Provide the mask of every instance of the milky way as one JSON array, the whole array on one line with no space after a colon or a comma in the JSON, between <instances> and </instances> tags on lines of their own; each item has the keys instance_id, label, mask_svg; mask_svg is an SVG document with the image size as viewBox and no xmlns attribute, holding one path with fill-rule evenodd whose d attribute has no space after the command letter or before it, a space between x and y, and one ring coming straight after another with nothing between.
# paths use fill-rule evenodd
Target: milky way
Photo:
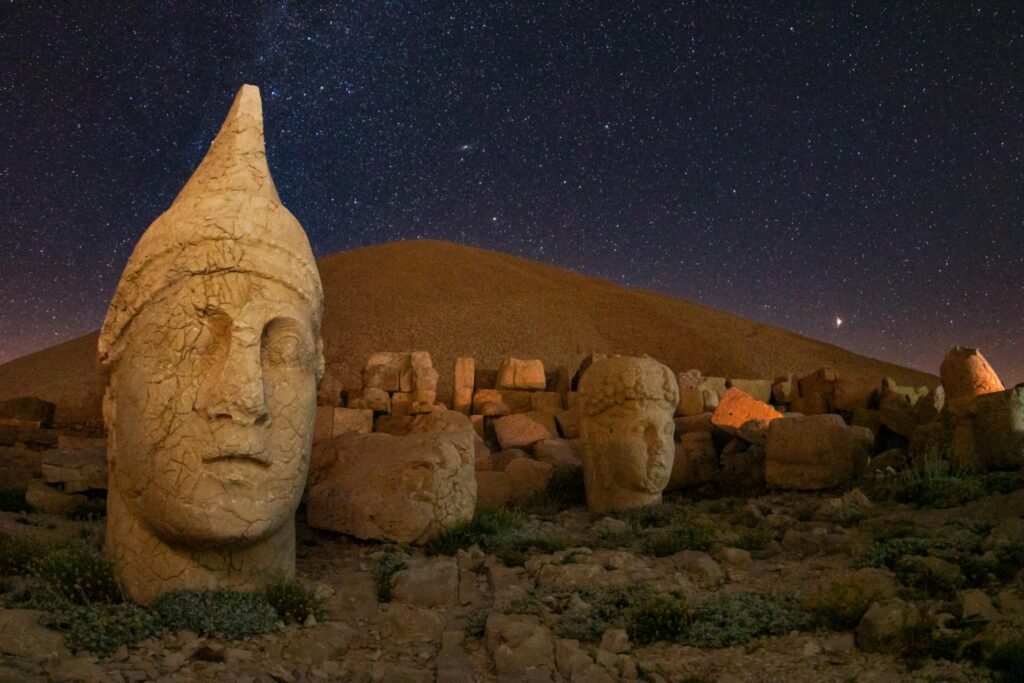
<instances>
[{"instance_id":1,"label":"milky way","mask_svg":"<svg viewBox=\"0 0 1024 683\"><path fill-rule=\"evenodd\" d=\"M262 88L270 164L280 195L308 232L317 255L391 240L431 237L495 249L681 297L834 343L854 351L936 372L944 351L955 344L979 345L1007 383L1024 379L1024 12L1014 3L816 3L813 9L761 3L464 3L460 10L432 3L373 2L327 3L16 2L0 8L0 180L0 362L97 328L132 246L151 221L167 208L207 149L239 85L250 82Z\"/></svg>"}]
</instances>

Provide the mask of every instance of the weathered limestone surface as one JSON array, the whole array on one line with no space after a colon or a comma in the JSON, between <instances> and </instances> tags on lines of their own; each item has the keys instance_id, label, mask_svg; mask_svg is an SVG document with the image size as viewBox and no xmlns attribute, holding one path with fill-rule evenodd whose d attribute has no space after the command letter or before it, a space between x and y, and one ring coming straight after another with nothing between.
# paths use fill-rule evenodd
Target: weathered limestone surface
<instances>
[{"instance_id":1,"label":"weathered limestone surface","mask_svg":"<svg viewBox=\"0 0 1024 683\"><path fill-rule=\"evenodd\" d=\"M769 426L765 451L765 480L769 485L783 488L815 490L837 487L851 480L858 471L866 466L869 454L870 430L848 427L839 415L817 415L796 418L786 418L773 421Z\"/></svg>"},{"instance_id":2,"label":"weathered limestone surface","mask_svg":"<svg viewBox=\"0 0 1024 683\"><path fill-rule=\"evenodd\" d=\"M316 386L324 370L320 332L323 294L316 265L303 228L280 202L267 165L259 90L243 85L207 155L173 203L142 235L122 274L99 337L98 352L105 383L103 411L109 437L110 490L108 495L107 550L129 595L143 604L172 589L257 589L269 576L294 572L294 514L305 484L316 409Z\"/></svg>"},{"instance_id":3,"label":"weathered limestone surface","mask_svg":"<svg viewBox=\"0 0 1024 683\"><path fill-rule=\"evenodd\" d=\"M500 389L544 390L546 386L546 378L542 361L537 359L523 360L512 357L507 357L502 360L498 373L496 386Z\"/></svg>"},{"instance_id":4,"label":"weathered limestone surface","mask_svg":"<svg viewBox=\"0 0 1024 683\"><path fill-rule=\"evenodd\" d=\"M764 379L729 379L727 383L727 388L736 388L746 393L756 400L767 403L772 399L772 381Z\"/></svg>"},{"instance_id":5,"label":"weathered limestone surface","mask_svg":"<svg viewBox=\"0 0 1024 683\"><path fill-rule=\"evenodd\" d=\"M2 401L0 401L0 424L7 424L19 426L51 429L56 410L56 404L36 397L21 397Z\"/></svg>"},{"instance_id":6,"label":"weathered limestone surface","mask_svg":"<svg viewBox=\"0 0 1024 683\"><path fill-rule=\"evenodd\" d=\"M42 452L40 471L43 479L49 484L60 484L65 493L78 493L90 490L106 490L108 486L108 471L106 449L76 450L66 450L53 449Z\"/></svg>"},{"instance_id":7,"label":"weathered limestone surface","mask_svg":"<svg viewBox=\"0 0 1024 683\"><path fill-rule=\"evenodd\" d=\"M502 449L528 447L541 440L554 438L558 436L553 417L543 413L525 413L510 415L498 418L494 423L495 434Z\"/></svg>"},{"instance_id":8,"label":"weathered limestone surface","mask_svg":"<svg viewBox=\"0 0 1024 683\"><path fill-rule=\"evenodd\" d=\"M955 347L947 353L940 367L940 377L947 399L951 400L967 396L972 396L1004 391L1005 387L989 363L977 348Z\"/></svg>"},{"instance_id":9,"label":"weathered limestone surface","mask_svg":"<svg viewBox=\"0 0 1024 683\"><path fill-rule=\"evenodd\" d=\"M41 470L42 452L24 448L16 448L4 446L0 446L0 481L2 481L2 487L8 490L21 490L26 488L33 479L41 476Z\"/></svg>"},{"instance_id":10,"label":"weathered limestone surface","mask_svg":"<svg viewBox=\"0 0 1024 683\"><path fill-rule=\"evenodd\" d=\"M639 358L616 356L593 363L580 380L581 436L585 445L584 474L588 507L593 514L658 503L671 475L675 449L673 416L680 400L677 381L669 368L648 357Z\"/></svg>"},{"instance_id":11,"label":"weathered limestone surface","mask_svg":"<svg viewBox=\"0 0 1024 683\"><path fill-rule=\"evenodd\" d=\"M367 434L348 434L335 440L334 462L309 490L307 506L309 526L346 533L359 538L423 544L445 528L471 519L476 504L477 490L474 472L474 433L470 430L415 433L400 437L381 433Z\"/></svg>"},{"instance_id":12,"label":"weathered limestone surface","mask_svg":"<svg viewBox=\"0 0 1024 683\"><path fill-rule=\"evenodd\" d=\"M782 414L766 403L757 400L738 388L730 388L724 396L712 416L712 424L730 434L737 436L742 436L741 431L744 426L753 421L767 423L782 418Z\"/></svg>"},{"instance_id":13,"label":"weathered limestone surface","mask_svg":"<svg viewBox=\"0 0 1024 683\"><path fill-rule=\"evenodd\" d=\"M475 360L470 357L458 357L455 363L455 371L453 405L453 409L466 414L470 414L475 383Z\"/></svg>"},{"instance_id":14,"label":"weathered limestone surface","mask_svg":"<svg viewBox=\"0 0 1024 683\"><path fill-rule=\"evenodd\" d=\"M946 405L952 419L953 429L951 449L951 459L957 468L984 472L989 470L1016 469L1024 466L1024 383L1009 390L979 395L962 397Z\"/></svg>"},{"instance_id":15,"label":"weathered limestone surface","mask_svg":"<svg viewBox=\"0 0 1024 683\"><path fill-rule=\"evenodd\" d=\"M675 448L675 456L670 481L666 490L673 490L695 486L712 481L717 465L717 455L711 433L704 431L682 433L680 439Z\"/></svg>"}]
</instances>

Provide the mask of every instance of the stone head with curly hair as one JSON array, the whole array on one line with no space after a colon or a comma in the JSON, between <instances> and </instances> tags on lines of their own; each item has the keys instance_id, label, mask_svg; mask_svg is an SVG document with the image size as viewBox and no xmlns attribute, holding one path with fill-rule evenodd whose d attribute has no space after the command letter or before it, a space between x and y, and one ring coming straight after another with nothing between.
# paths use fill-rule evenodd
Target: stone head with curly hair
<instances>
[{"instance_id":1,"label":"stone head with curly hair","mask_svg":"<svg viewBox=\"0 0 1024 683\"><path fill-rule=\"evenodd\" d=\"M662 491L669 481L674 458L674 412L678 402L678 385L670 369L651 358L616 356L593 363L580 381L581 435L585 444L584 472L588 503L591 513L626 509L660 502Z\"/></svg>"}]
</instances>

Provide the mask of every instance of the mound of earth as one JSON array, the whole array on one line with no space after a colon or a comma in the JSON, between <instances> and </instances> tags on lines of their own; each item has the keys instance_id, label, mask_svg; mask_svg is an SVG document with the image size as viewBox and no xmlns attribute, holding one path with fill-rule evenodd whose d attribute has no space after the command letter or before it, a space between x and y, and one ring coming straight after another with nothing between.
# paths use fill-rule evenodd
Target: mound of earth
<instances>
[{"instance_id":1,"label":"mound of earth","mask_svg":"<svg viewBox=\"0 0 1024 683\"><path fill-rule=\"evenodd\" d=\"M770 379L787 372L805 374L829 364L845 375L874 381L890 375L901 384L936 386L936 376L848 352L839 347L663 294L626 288L608 281L510 255L440 241L420 240L383 244L327 255L318 261L325 292L324 340L329 387L340 389L359 389L361 369L372 352L380 351L429 350L440 375L438 400L450 402L456 356L474 356L478 368L497 369L501 355L543 359L548 371L563 367L571 373L586 354L597 352L652 356L679 372L695 367L708 376ZM102 424L95 355L96 332L0 365L0 400L30 394L57 403L57 424Z\"/></svg>"}]
</instances>

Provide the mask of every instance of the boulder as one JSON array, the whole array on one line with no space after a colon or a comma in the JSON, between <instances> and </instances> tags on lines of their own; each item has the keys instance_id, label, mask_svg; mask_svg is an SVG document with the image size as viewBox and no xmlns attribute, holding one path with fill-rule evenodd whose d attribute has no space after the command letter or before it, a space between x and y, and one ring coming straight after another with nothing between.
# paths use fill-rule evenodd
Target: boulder
<instances>
[{"instance_id":1,"label":"boulder","mask_svg":"<svg viewBox=\"0 0 1024 683\"><path fill-rule=\"evenodd\" d=\"M561 394L554 392L538 391L530 393L530 411L545 413L555 416L563 411L563 403Z\"/></svg>"},{"instance_id":2,"label":"boulder","mask_svg":"<svg viewBox=\"0 0 1024 683\"><path fill-rule=\"evenodd\" d=\"M16 445L17 441L18 427L12 424L0 424L0 447L11 447Z\"/></svg>"},{"instance_id":3,"label":"boulder","mask_svg":"<svg viewBox=\"0 0 1024 683\"><path fill-rule=\"evenodd\" d=\"M727 391L727 379L720 377L705 377L701 376L698 385L703 391L714 393L716 397L716 406Z\"/></svg>"},{"instance_id":4,"label":"boulder","mask_svg":"<svg viewBox=\"0 0 1024 683\"><path fill-rule=\"evenodd\" d=\"M475 384L475 360L471 357L457 357L455 364L455 372L453 402L453 409L466 414L470 413L472 406L472 401Z\"/></svg>"},{"instance_id":5,"label":"boulder","mask_svg":"<svg viewBox=\"0 0 1024 683\"><path fill-rule=\"evenodd\" d=\"M0 446L0 489L9 490L25 490L32 480L41 477L42 452L25 448L16 448Z\"/></svg>"},{"instance_id":6,"label":"boulder","mask_svg":"<svg viewBox=\"0 0 1024 683\"><path fill-rule=\"evenodd\" d=\"M549 628L536 617L524 615L507 615L496 612L492 612L487 619L485 630L485 643L494 660L495 668L500 680L546 680L550 681L555 670L554 647L554 639Z\"/></svg>"},{"instance_id":7,"label":"boulder","mask_svg":"<svg viewBox=\"0 0 1024 683\"><path fill-rule=\"evenodd\" d=\"M407 415L412 412L413 404L413 394L410 392L394 392L390 395L391 399L391 409L390 414L398 416Z\"/></svg>"},{"instance_id":8,"label":"boulder","mask_svg":"<svg viewBox=\"0 0 1024 683\"><path fill-rule=\"evenodd\" d=\"M453 606L457 604L459 572L456 561L449 557L436 557L427 559L418 559L410 561L406 569L397 572L394 576L393 599L398 602L429 608Z\"/></svg>"},{"instance_id":9,"label":"boulder","mask_svg":"<svg viewBox=\"0 0 1024 683\"><path fill-rule=\"evenodd\" d=\"M359 538L424 544L444 529L472 519L476 504L475 452L473 431L419 432L400 437L384 434L348 434L332 441L337 442L335 462L309 490L307 507L308 523L313 527L346 533Z\"/></svg>"},{"instance_id":10,"label":"boulder","mask_svg":"<svg viewBox=\"0 0 1024 683\"><path fill-rule=\"evenodd\" d=\"M473 394L472 412L476 414L486 414L487 404L500 403L507 406L508 414L513 414L530 412L533 404L531 396L532 392L516 390L484 389L479 389Z\"/></svg>"},{"instance_id":11,"label":"boulder","mask_svg":"<svg viewBox=\"0 0 1024 683\"><path fill-rule=\"evenodd\" d=\"M737 388L729 388L723 397L719 405L715 410L711 420L713 425L734 436L741 436L740 430L747 423L753 420L762 420L766 422L782 419L782 414L764 402L756 400L748 394Z\"/></svg>"},{"instance_id":12,"label":"boulder","mask_svg":"<svg viewBox=\"0 0 1024 683\"><path fill-rule=\"evenodd\" d=\"M363 369L362 376L362 383L364 388L377 388L386 392L411 391L411 385L403 388L402 383L403 377L408 376L411 370L411 353L379 352L371 355ZM406 380L407 384L411 384L411 378Z\"/></svg>"},{"instance_id":13,"label":"boulder","mask_svg":"<svg viewBox=\"0 0 1024 683\"><path fill-rule=\"evenodd\" d=\"M763 447L751 446L747 450L721 454L721 468L714 474L714 482L723 492L732 493L738 493L755 491L762 488L765 483L765 453Z\"/></svg>"},{"instance_id":14,"label":"boulder","mask_svg":"<svg viewBox=\"0 0 1024 683\"><path fill-rule=\"evenodd\" d=\"M772 396L776 405L787 405L791 403L794 395L794 391L797 387L797 381L793 372L786 375L776 378L772 385Z\"/></svg>"},{"instance_id":15,"label":"boulder","mask_svg":"<svg viewBox=\"0 0 1024 683\"><path fill-rule=\"evenodd\" d=\"M919 422L914 406L920 396L916 389L898 386L888 378L883 381L879 404L879 417L881 424L897 434L909 439Z\"/></svg>"},{"instance_id":16,"label":"boulder","mask_svg":"<svg viewBox=\"0 0 1024 683\"><path fill-rule=\"evenodd\" d=\"M786 418L773 421L769 427L765 449L765 480L769 485L782 488L811 490L833 488L852 480L860 466L865 465L870 447L865 442L866 436L850 427L838 415L817 415L797 418Z\"/></svg>"},{"instance_id":17,"label":"boulder","mask_svg":"<svg viewBox=\"0 0 1024 683\"><path fill-rule=\"evenodd\" d=\"M528 447L539 441L556 437L558 433L551 416L541 413L528 413L524 414L515 414L497 418L494 423L495 434L502 449Z\"/></svg>"},{"instance_id":18,"label":"boulder","mask_svg":"<svg viewBox=\"0 0 1024 683\"><path fill-rule=\"evenodd\" d=\"M798 389L791 402L791 410L808 415L826 414L832 411L836 383L839 378L839 374L834 368L824 367L798 380Z\"/></svg>"},{"instance_id":19,"label":"boulder","mask_svg":"<svg viewBox=\"0 0 1024 683\"><path fill-rule=\"evenodd\" d=\"M677 438L682 434L694 432L703 432L712 433L713 429L713 412L706 412L701 415L678 417L674 420Z\"/></svg>"},{"instance_id":20,"label":"boulder","mask_svg":"<svg viewBox=\"0 0 1024 683\"><path fill-rule=\"evenodd\" d=\"M772 383L770 380L756 379L729 379L727 382L727 388L735 388L740 390L749 395L756 400L767 403L772 399Z\"/></svg>"},{"instance_id":21,"label":"boulder","mask_svg":"<svg viewBox=\"0 0 1024 683\"><path fill-rule=\"evenodd\" d=\"M861 377L839 376L833 384L832 409L849 413L862 409L868 409L878 403L880 383L877 379L866 379Z\"/></svg>"},{"instance_id":22,"label":"boulder","mask_svg":"<svg viewBox=\"0 0 1024 683\"><path fill-rule=\"evenodd\" d=\"M670 480L666 490L672 490L686 488L710 482L713 478L717 467L717 455L711 433L704 431L683 433L676 445L674 458Z\"/></svg>"},{"instance_id":23,"label":"boulder","mask_svg":"<svg viewBox=\"0 0 1024 683\"><path fill-rule=\"evenodd\" d=\"M107 466L107 454L105 449L67 450L52 449L43 452L40 467L42 477L47 483L58 484L65 493L79 493L90 490L106 490L108 473Z\"/></svg>"},{"instance_id":24,"label":"boulder","mask_svg":"<svg viewBox=\"0 0 1024 683\"><path fill-rule=\"evenodd\" d=\"M64 515L76 514L90 508L91 504L88 497L80 493L72 494L63 492L49 485L41 480L37 479L29 482L26 490L25 499L34 509L41 512Z\"/></svg>"},{"instance_id":25,"label":"boulder","mask_svg":"<svg viewBox=\"0 0 1024 683\"><path fill-rule=\"evenodd\" d=\"M543 363L538 359L523 360L512 357L504 357L501 362L496 383L498 389L544 390L546 386L546 378Z\"/></svg>"},{"instance_id":26,"label":"boulder","mask_svg":"<svg viewBox=\"0 0 1024 683\"><path fill-rule=\"evenodd\" d=\"M56 407L54 403L35 397L28 396L9 399L0 402L0 423L27 428L41 428L48 429L52 428Z\"/></svg>"},{"instance_id":27,"label":"boulder","mask_svg":"<svg viewBox=\"0 0 1024 683\"><path fill-rule=\"evenodd\" d=\"M917 626L920 621L920 614L914 605L897 598L893 598L873 603L861 619L856 630L856 645L865 652L899 652L904 644L904 635Z\"/></svg>"},{"instance_id":28,"label":"boulder","mask_svg":"<svg viewBox=\"0 0 1024 683\"><path fill-rule=\"evenodd\" d=\"M510 502L514 504L525 504L541 495L545 492L554 472L554 468L552 464L527 458L512 460L504 469Z\"/></svg>"},{"instance_id":29,"label":"boulder","mask_svg":"<svg viewBox=\"0 0 1024 683\"><path fill-rule=\"evenodd\" d=\"M373 431L373 409L356 409L336 407L332 409L332 424L329 438L334 438L352 432L367 434Z\"/></svg>"},{"instance_id":30,"label":"boulder","mask_svg":"<svg viewBox=\"0 0 1024 683\"><path fill-rule=\"evenodd\" d=\"M940 377L946 396L949 400L1004 391L1005 387L986 359L977 348L963 347L958 346L948 352L940 366Z\"/></svg>"},{"instance_id":31,"label":"boulder","mask_svg":"<svg viewBox=\"0 0 1024 683\"><path fill-rule=\"evenodd\" d=\"M565 439L556 438L539 441L534 446L534 456L536 460L550 464L556 473L567 474L582 470L582 462L573 449L569 441Z\"/></svg>"},{"instance_id":32,"label":"boulder","mask_svg":"<svg viewBox=\"0 0 1024 683\"><path fill-rule=\"evenodd\" d=\"M362 390L360 397L350 398L347 407L351 409L368 409L377 413L391 413L391 401L389 393L383 389L375 387L367 387Z\"/></svg>"},{"instance_id":33,"label":"boulder","mask_svg":"<svg viewBox=\"0 0 1024 683\"><path fill-rule=\"evenodd\" d=\"M690 370L677 375L677 381L679 388L679 400L675 412L675 416L688 416L701 414L705 411L703 390L700 383L701 377L698 370Z\"/></svg>"},{"instance_id":34,"label":"boulder","mask_svg":"<svg viewBox=\"0 0 1024 683\"><path fill-rule=\"evenodd\" d=\"M950 401L946 408L952 422L951 458L955 467L985 472L990 470L1017 469L1024 465L1024 383L1012 389L1000 392L965 397Z\"/></svg>"}]
</instances>

